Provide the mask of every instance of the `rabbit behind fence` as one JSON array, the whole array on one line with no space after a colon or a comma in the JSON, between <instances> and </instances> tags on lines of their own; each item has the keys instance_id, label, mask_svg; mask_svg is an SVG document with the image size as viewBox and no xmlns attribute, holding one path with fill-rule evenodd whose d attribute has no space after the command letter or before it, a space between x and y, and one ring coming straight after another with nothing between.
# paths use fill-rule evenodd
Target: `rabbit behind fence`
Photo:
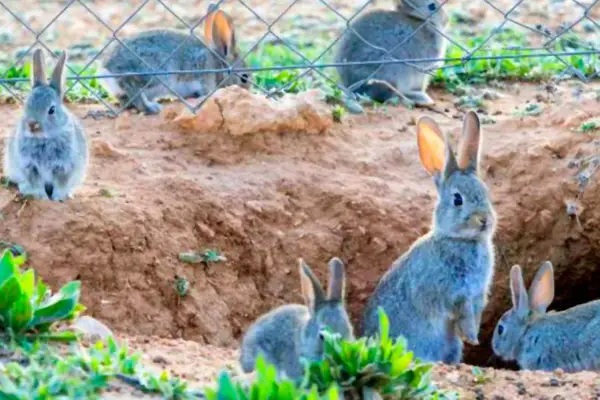
<instances>
[{"instance_id":1,"label":"rabbit behind fence","mask_svg":"<svg viewBox=\"0 0 600 400\"><path fill-rule=\"evenodd\" d=\"M368 11L353 22L343 36L337 49L335 57L336 63L359 62L371 62L383 60L397 60L440 59L444 57L447 43L443 35L448 19L438 0L398 0L394 11L378 9ZM355 65L337 67L342 83L347 87L352 87L356 93L366 95L379 102L383 102L398 95L417 105L430 105L435 102L426 92L430 79L430 74L425 71L440 66L440 61L421 62Z\"/></svg>"},{"instance_id":2,"label":"rabbit behind fence","mask_svg":"<svg viewBox=\"0 0 600 400\"><path fill-rule=\"evenodd\" d=\"M204 37L206 44L193 35L165 29L147 31L123 41L124 46L117 42L103 63L103 73L108 74L139 73L214 70L232 67L245 68L246 64L239 57L234 26L231 17L221 10L211 11L212 5L204 22ZM236 84L248 88L250 77L248 72L235 73L219 72L208 73L189 72L178 74L160 75L160 79L147 75L132 75L115 78L103 78L101 83L124 105L129 103L139 111L149 114L160 113L161 107L155 100L160 97L173 95L169 88L184 98L205 96L217 88ZM159 81L164 81L168 88Z\"/></svg>"},{"instance_id":3,"label":"rabbit behind fence","mask_svg":"<svg viewBox=\"0 0 600 400\"><path fill-rule=\"evenodd\" d=\"M75 189L83 183L88 163L89 153L88 142L80 121L64 106L66 51L61 55L51 76L50 82L46 79L43 52L38 48L33 55L32 91L26 99L24 113L17 125L16 133L6 140L4 155L4 173L8 180L16 184L22 195L31 196L37 199L48 199L61 202L72 196Z\"/></svg>"},{"instance_id":4,"label":"rabbit behind fence","mask_svg":"<svg viewBox=\"0 0 600 400\"><path fill-rule=\"evenodd\" d=\"M492 240L495 223L495 214L488 196L488 190L478 175L478 168L480 149L480 124L476 113L470 111L465 117L457 159L454 155L448 139L444 140L439 128L433 120L427 117L420 118L417 124L417 137L421 161L427 171L433 175L438 193L438 200L433 216L433 225L430 232L416 241L407 252L398 259L380 281L368 302L363 319L363 335L371 336L378 332L377 308L381 306L390 318L390 336L404 336L408 341L408 347L422 360L458 363L462 358L463 340L477 345L482 312L487 301L488 292L493 275L494 251Z\"/></svg>"},{"instance_id":5,"label":"rabbit behind fence","mask_svg":"<svg viewBox=\"0 0 600 400\"><path fill-rule=\"evenodd\" d=\"M543 370L550 371L560 368L569 373L584 370L600 370L600 300L585 303L560 312L546 311L554 297L554 279L552 265L548 260L538 270L531 284L529 292L526 291L520 266L513 266L510 272L510 284L513 307L504 314L498 322L493 335L492 346L495 354L506 360L516 360L521 368L532 370Z\"/></svg>"},{"instance_id":6,"label":"rabbit behind fence","mask_svg":"<svg viewBox=\"0 0 600 400\"><path fill-rule=\"evenodd\" d=\"M323 350L323 338L321 333L325 328L346 338L353 338L353 331L344 305L345 275L343 263L337 258L333 258L329 261L330 279L327 295L324 291L319 281L305 263L300 259L300 270L302 293L307 306L294 304L281 306L262 316L249 328L242 341L240 361L244 372L253 372L257 358L261 353L266 361L276 366L278 371L289 378L297 380L302 378L304 371L301 358L311 361L321 359Z\"/></svg>"}]
</instances>

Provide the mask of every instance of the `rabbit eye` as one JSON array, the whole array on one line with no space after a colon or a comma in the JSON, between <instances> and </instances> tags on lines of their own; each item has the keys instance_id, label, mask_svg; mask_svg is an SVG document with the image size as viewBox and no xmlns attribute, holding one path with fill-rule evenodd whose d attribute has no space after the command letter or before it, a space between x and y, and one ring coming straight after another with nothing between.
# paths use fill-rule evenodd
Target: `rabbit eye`
<instances>
[{"instance_id":1,"label":"rabbit eye","mask_svg":"<svg viewBox=\"0 0 600 400\"><path fill-rule=\"evenodd\" d=\"M49 116L50 115L53 115L55 112L55 107L53 106L51 106L48 111Z\"/></svg>"},{"instance_id":2,"label":"rabbit eye","mask_svg":"<svg viewBox=\"0 0 600 400\"><path fill-rule=\"evenodd\" d=\"M454 201L453 199L454 206L458 207L463 205L463 200L462 196L458 193L454 193Z\"/></svg>"},{"instance_id":3,"label":"rabbit eye","mask_svg":"<svg viewBox=\"0 0 600 400\"><path fill-rule=\"evenodd\" d=\"M244 85L245 84L248 82L249 78L248 74L244 73L242 73L241 76L241 81Z\"/></svg>"},{"instance_id":4,"label":"rabbit eye","mask_svg":"<svg viewBox=\"0 0 600 400\"><path fill-rule=\"evenodd\" d=\"M428 5L428 9L431 11L435 11L436 9L436 5L435 3L431 3Z\"/></svg>"},{"instance_id":5,"label":"rabbit eye","mask_svg":"<svg viewBox=\"0 0 600 400\"><path fill-rule=\"evenodd\" d=\"M501 335L503 334L504 330L504 329L503 325L498 325L498 335L502 336Z\"/></svg>"}]
</instances>

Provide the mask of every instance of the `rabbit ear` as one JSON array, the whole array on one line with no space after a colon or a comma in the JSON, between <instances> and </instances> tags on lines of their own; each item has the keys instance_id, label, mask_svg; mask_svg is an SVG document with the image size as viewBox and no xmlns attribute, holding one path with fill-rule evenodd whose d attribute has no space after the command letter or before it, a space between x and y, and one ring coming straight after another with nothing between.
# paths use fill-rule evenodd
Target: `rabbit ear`
<instances>
[{"instance_id":1,"label":"rabbit ear","mask_svg":"<svg viewBox=\"0 0 600 400\"><path fill-rule=\"evenodd\" d=\"M458 150L458 167L462 170L468 170L477 171L479 162L481 139L481 126L477 113L470 111L465 114L463 125L463 131Z\"/></svg>"},{"instance_id":2,"label":"rabbit ear","mask_svg":"<svg viewBox=\"0 0 600 400\"><path fill-rule=\"evenodd\" d=\"M546 261L538 270L532 282L529 290L530 308L535 311L540 313L544 313L553 300L554 296L554 282L553 267L550 261Z\"/></svg>"},{"instance_id":3,"label":"rabbit ear","mask_svg":"<svg viewBox=\"0 0 600 400\"><path fill-rule=\"evenodd\" d=\"M328 290L328 299L334 301L339 302L343 302L345 293L345 276L344 265L342 261L338 258L334 257L328 262L330 273L329 283Z\"/></svg>"},{"instance_id":4,"label":"rabbit ear","mask_svg":"<svg viewBox=\"0 0 600 400\"><path fill-rule=\"evenodd\" d=\"M216 5L214 3L210 3L208 8L206 18L205 16L204 25L204 33L205 39L207 44L212 44L213 28L213 22L215 14L216 9Z\"/></svg>"},{"instance_id":5,"label":"rabbit ear","mask_svg":"<svg viewBox=\"0 0 600 400\"><path fill-rule=\"evenodd\" d=\"M436 122L430 118L425 116L420 118L417 123L417 141L421 162L427 172L433 175L440 173L443 169L444 165L444 153L445 145L443 136Z\"/></svg>"},{"instance_id":6,"label":"rabbit ear","mask_svg":"<svg viewBox=\"0 0 600 400\"><path fill-rule=\"evenodd\" d=\"M529 308L528 301L528 296L524 285L521 268L517 265L515 265L511 268L510 275L510 279L513 309L520 312L528 312Z\"/></svg>"},{"instance_id":7,"label":"rabbit ear","mask_svg":"<svg viewBox=\"0 0 600 400\"><path fill-rule=\"evenodd\" d=\"M217 10L214 14L212 25L212 43L215 48L225 59L232 59L235 49L235 37L233 23L231 17L221 10Z\"/></svg>"},{"instance_id":8,"label":"rabbit ear","mask_svg":"<svg viewBox=\"0 0 600 400\"><path fill-rule=\"evenodd\" d=\"M33 65L32 82L32 86L34 87L47 84L47 80L45 72L45 61L43 51L40 49L36 49L33 54Z\"/></svg>"},{"instance_id":9,"label":"rabbit ear","mask_svg":"<svg viewBox=\"0 0 600 400\"><path fill-rule=\"evenodd\" d=\"M302 292L306 305L313 313L319 305L325 301L325 296L321 284L317 278L315 277L310 268L302 259L299 259L299 266L301 281Z\"/></svg>"},{"instance_id":10,"label":"rabbit ear","mask_svg":"<svg viewBox=\"0 0 600 400\"><path fill-rule=\"evenodd\" d=\"M53 71L50 82L50 86L56 90L60 97L64 94L65 80L65 65L67 58L67 52L63 51Z\"/></svg>"},{"instance_id":11,"label":"rabbit ear","mask_svg":"<svg viewBox=\"0 0 600 400\"><path fill-rule=\"evenodd\" d=\"M438 175L443 171L445 176L448 176L457 169L455 158L451 147L447 140L441 132L440 128L434 120L425 116L420 118L417 123L417 140L419 149L419 153L422 164L427 171L432 175Z\"/></svg>"}]
</instances>

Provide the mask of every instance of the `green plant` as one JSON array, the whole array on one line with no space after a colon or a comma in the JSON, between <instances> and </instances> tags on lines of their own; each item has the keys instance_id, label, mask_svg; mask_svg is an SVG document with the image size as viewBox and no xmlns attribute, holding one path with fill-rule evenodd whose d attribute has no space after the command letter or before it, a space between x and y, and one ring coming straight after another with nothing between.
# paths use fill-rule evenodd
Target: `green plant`
<instances>
[{"instance_id":1,"label":"green plant","mask_svg":"<svg viewBox=\"0 0 600 400\"><path fill-rule=\"evenodd\" d=\"M174 284L175 290L176 292L179 297L184 297L188 294L190 285L188 280L184 277L177 276L176 275Z\"/></svg>"},{"instance_id":2,"label":"green plant","mask_svg":"<svg viewBox=\"0 0 600 400\"><path fill-rule=\"evenodd\" d=\"M537 103L528 103L522 110L518 110L514 113L518 116L538 116L542 114L544 110L543 106L541 104Z\"/></svg>"},{"instance_id":3,"label":"green plant","mask_svg":"<svg viewBox=\"0 0 600 400\"><path fill-rule=\"evenodd\" d=\"M191 264L195 264L202 263L206 264L213 263L223 262L227 260L225 256L223 256L221 252L217 250L211 249L207 249L201 252L193 252L195 251L188 252L184 252L180 253L178 257L180 261Z\"/></svg>"},{"instance_id":4,"label":"green plant","mask_svg":"<svg viewBox=\"0 0 600 400\"><path fill-rule=\"evenodd\" d=\"M21 347L16 350L27 362L10 362L4 365L0 362L0 398L15 400L42 400L59 398L72 399L96 399L101 391L109 387L111 381L117 378L141 391L162 394L163 398L176 399L190 399L196 397L195 393L187 388L187 383L178 379L173 379L165 372L157 374L146 371L141 364L139 354L131 354L126 346L119 346L112 337L105 342L98 342L89 349L76 345L65 351L45 343L35 343L27 347Z\"/></svg>"},{"instance_id":5,"label":"green plant","mask_svg":"<svg viewBox=\"0 0 600 400\"><path fill-rule=\"evenodd\" d=\"M99 97L107 100L110 96L97 78L90 78L100 73L96 64L89 66L71 63L69 64L68 76L74 76L70 69L84 79L80 81L85 83L85 86L80 82L71 79L67 81L67 88L65 96L68 101L77 102L96 101L98 96ZM27 93L31 87L29 82L32 72L31 61L27 60L26 62L17 65L13 65L7 68L0 65L0 77L7 79L25 79L21 81L10 83L11 92L15 92L23 94ZM0 97L6 89L0 86Z\"/></svg>"},{"instance_id":6,"label":"green plant","mask_svg":"<svg viewBox=\"0 0 600 400\"><path fill-rule=\"evenodd\" d=\"M207 400L261 400L265 399L274 400L339 400L338 391L334 383L320 394L315 385L310 389L304 389L296 385L293 381L286 379L277 379L277 372L274 366L267 364L262 357L258 357L256 365L257 378L253 382L248 385L244 385L238 382L234 382L228 372L221 373L215 388L206 388L204 393Z\"/></svg>"},{"instance_id":7,"label":"green plant","mask_svg":"<svg viewBox=\"0 0 600 400\"><path fill-rule=\"evenodd\" d=\"M476 367L473 367L472 371L474 378L474 382L479 385L484 384L492 380L491 379L491 378L486 375L484 371L480 368L475 366Z\"/></svg>"},{"instance_id":8,"label":"green plant","mask_svg":"<svg viewBox=\"0 0 600 400\"><path fill-rule=\"evenodd\" d=\"M588 133L598 130L600 127L599 123L596 121L587 121L589 122L582 123L579 129L581 132Z\"/></svg>"},{"instance_id":9,"label":"green plant","mask_svg":"<svg viewBox=\"0 0 600 400\"><path fill-rule=\"evenodd\" d=\"M343 106L339 105L336 105L332 110L332 117L334 121L334 122L341 123L341 121L346 112L346 110Z\"/></svg>"},{"instance_id":10,"label":"green plant","mask_svg":"<svg viewBox=\"0 0 600 400\"><path fill-rule=\"evenodd\" d=\"M341 391L350 398L377 398L376 394L387 400L400 400L439 399L446 398L453 395L440 392L432 383L430 373L432 365L414 358L413 353L407 350L406 341L401 337L395 340L389 338L389 321L384 311L380 307L379 312L379 335L372 338L363 338L353 341L340 339L338 335L325 332L323 360L308 363L304 380L304 386L315 385L322 391L337 382Z\"/></svg>"},{"instance_id":11,"label":"green plant","mask_svg":"<svg viewBox=\"0 0 600 400\"><path fill-rule=\"evenodd\" d=\"M79 302L81 283L77 281L69 282L53 295L41 279L36 280L35 271L31 269L22 272L20 267L25 263L25 254L16 256L9 250L5 250L0 258L0 309L0 331L13 337L34 336L57 340L72 340L76 338L75 334L69 331L57 332L51 332L51 328L59 321L70 320L86 309Z\"/></svg>"}]
</instances>

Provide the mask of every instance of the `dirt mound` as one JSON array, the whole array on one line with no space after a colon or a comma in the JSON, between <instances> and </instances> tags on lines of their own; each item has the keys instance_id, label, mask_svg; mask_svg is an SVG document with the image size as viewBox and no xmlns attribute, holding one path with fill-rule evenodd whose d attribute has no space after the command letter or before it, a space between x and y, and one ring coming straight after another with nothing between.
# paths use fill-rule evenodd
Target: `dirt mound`
<instances>
[{"instance_id":1,"label":"dirt mound","mask_svg":"<svg viewBox=\"0 0 600 400\"><path fill-rule=\"evenodd\" d=\"M295 260L302 255L324 278L327 260L335 254L348 263L350 310L356 321L377 280L417 237L427 231L435 199L434 185L417 160L413 120L420 114L429 114L454 135L459 135L461 120L429 111L382 108L366 115L348 117L325 135L245 135L240 137L218 134L191 135L179 133L158 117L125 115L115 120L84 120L95 147L89 178L74 200L65 203L13 202L14 190L0 189L0 239L20 243L31 253L31 265L54 286L75 277L83 281L84 302L93 316L107 323L113 330L134 334L179 337L220 346L235 345L242 331L260 314L277 305L301 300ZM597 264L600 244L599 186L593 178L582 194L578 188L576 161L598 153L599 141L593 136L571 131L598 109L596 100L569 99L564 93L548 99L541 117L515 117L514 107L539 96L538 87L520 85L520 92L510 90L488 106L497 123L484 126L484 171L499 217L496 277L489 308L485 311L481 346L468 350L467 361L485 364L490 357L489 339L495 322L509 305L508 272L513 263L522 264L528 280L541 261L549 258L556 266L557 294L553 307L559 309L600 297L600 269ZM178 252L216 247L224 252L228 261L208 267L179 263ZM174 289L174 275L185 276L192 285L188 296L179 300ZM18 114L15 107L4 106L7 119L2 136L10 134ZM442 107L453 108L450 96L438 93ZM567 204L577 204L572 215L567 214ZM81 117L90 109L74 108Z\"/></svg>"}]
</instances>

